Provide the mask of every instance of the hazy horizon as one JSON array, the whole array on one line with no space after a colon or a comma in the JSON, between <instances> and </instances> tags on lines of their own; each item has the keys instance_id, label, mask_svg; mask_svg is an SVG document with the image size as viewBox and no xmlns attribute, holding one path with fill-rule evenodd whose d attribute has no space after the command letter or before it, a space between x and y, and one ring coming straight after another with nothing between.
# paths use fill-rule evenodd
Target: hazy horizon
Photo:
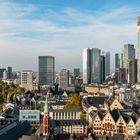
<instances>
[{"instance_id":1,"label":"hazy horizon","mask_svg":"<svg viewBox=\"0 0 140 140\"><path fill-rule=\"evenodd\" d=\"M56 1L48 0L23 0L19 2L19 0L0 0L0 47L1 51L0 60L0 64L7 66L12 66L15 71L19 71L27 69L30 69L34 71L38 71L38 56L47 55L55 56L56 72L62 68L71 69L78 67L82 70L82 52L84 48L98 48L105 51L110 51L111 55L111 70L114 66L114 53L121 53L123 49L123 45L128 43L133 44L137 47L137 18L140 12L140 1L136 0L134 2L126 0L120 0L122 1L114 0L88 0L84 1L78 0L77 1L73 0L69 1L63 0Z\"/></svg>"}]
</instances>

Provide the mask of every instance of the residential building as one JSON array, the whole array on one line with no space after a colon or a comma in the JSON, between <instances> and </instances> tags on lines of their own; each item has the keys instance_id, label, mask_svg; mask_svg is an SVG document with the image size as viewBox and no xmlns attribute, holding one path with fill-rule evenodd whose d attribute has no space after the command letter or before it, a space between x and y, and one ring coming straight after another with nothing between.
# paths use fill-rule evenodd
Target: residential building
<instances>
[{"instance_id":1,"label":"residential building","mask_svg":"<svg viewBox=\"0 0 140 140\"><path fill-rule=\"evenodd\" d=\"M47 85L52 86L54 84L55 76L55 60L54 56L39 56L39 86L42 85Z\"/></svg>"},{"instance_id":2,"label":"residential building","mask_svg":"<svg viewBox=\"0 0 140 140\"><path fill-rule=\"evenodd\" d=\"M60 88L64 89L68 89L67 88L69 85L69 70L63 69L62 69L59 74L59 84Z\"/></svg>"},{"instance_id":3,"label":"residential building","mask_svg":"<svg viewBox=\"0 0 140 140\"><path fill-rule=\"evenodd\" d=\"M89 113L90 122L89 123L92 128L93 132L98 138L102 136L103 135L107 136L112 137L118 134L118 135L122 135L123 138L121 139L133 139L136 133L136 130L138 133L139 129L135 129L140 127L138 124L136 128L137 121L138 121L140 117L139 116L135 114L133 117L131 116L132 112L131 111L130 115L126 113L128 112L124 110L120 110L116 109L111 111L96 110L96 111L94 110Z\"/></svg>"}]
</instances>

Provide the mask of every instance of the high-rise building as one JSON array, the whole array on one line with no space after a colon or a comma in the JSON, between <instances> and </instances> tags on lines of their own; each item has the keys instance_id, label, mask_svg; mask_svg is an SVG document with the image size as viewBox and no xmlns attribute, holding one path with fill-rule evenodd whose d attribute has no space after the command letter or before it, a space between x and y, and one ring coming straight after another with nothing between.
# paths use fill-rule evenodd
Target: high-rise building
<instances>
[{"instance_id":1,"label":"high-rise building","mask_svg":"<svg viewBox=\"0 0 140 140\"><path fill-rule=\"evenodd\" d=\"M135 49L133 44L126 44L124 45L123 56L123 67L127 69L128 68L127 64L129 63L127 63L129 59L135 59Z\"/></svg>"},{"instance_id":2,"label":"high-rise building","mask_svg":"<svg viewBox=\"0 0 140 140\"><path fill-rule=\"evenodd\" d=\"M110 52L106 52L105 55L105 76L111 75L110 74Z\"/></svg>"},{"instance_id":3,"label":"high-rise building","mask_svg":"<svg viewBox=\"0 0 140 140\"><path fill-rule=\"evenodd\" d=\"M128 62L128 83L135 84L137 81L137 59L129 59Z\"/></svg>"},{"instance_id":4,"label":"high-rise building","mask_svg":"<svg viewBox=\"0 0 140 140\"><path fill-rule=\"evenodd\" d=\"M55 57L51 56L39 56L39 85L48 85L52 86L54 84L55 76Z\"/></svg>"},{"instance_id":5,"label":"high-rise building","mask_svg":"<svg viewBox=\"0 0 140 140\"><path fill-rule=\"evenodd\" d=\"M101 52L100 49L96 48L85 48L87 49L83 49L83 83L86 84L95 83L99 83L101 82L100 73L100 56Z\"/></svg>"},{"instance_id":6,"label":"high-rise building","mask_svg":"<svg viewBox=\"0 0 140 140\"><path fill-rule=\"evenodd\" d=\"M102 55L100 57L100 72L101 80L101 84L105 79L105 57L106 56Z\"/></svg>"},{"instance_id":7,"label":"high-rise building","mask_svg":"<svg viewBox=\"0 0 140 140\"><path fill-rule=\"evenodd\" d=\"M84 84L88 84L91 83L91 69L90 66L91 68L90 56L91 52L90 54L91 50L92 49L87 48L85 49L83 49L83 82Z\"/></svg>"},{"instance_id":8,"label":"high-rise building","mask_svg":"<svg viewBox=\"0 0 140 140\"><path fill-rule=\"evenodd\" d=\"M127 78L126 72L126 68L119 68L115 70L116 79L116 83L127 83L126 76Z\"/></svg>"},{"instance_id":9,"label":"high-rise building","mask_svg":"<svg viewBox=\"0 0 140 140\"><path fill-rule=\"evenodd\" d=\"M8 66L7 69L7 77L8 79L12 79L12 67Z\"/></svg>"},{"instance_id":10,"label":"high-rise building","mask_svg":"<svg viewBox=\"0 0 140 140\"><path fill-rule=\"evenodd\" d=\"M32 91L33 88L33 84L32 86L33 82L33 72L30 70L23 70L21 73L21 86L28 90L31 89Z\"/></svg>"},{"instance_id":11,"label":"high-rise building","mask_svg":"<svg viewBox=\"0 0 140 140\"><path fill-rule=\"evenodd\" d=\"M8 78L8 74L6 69L3 73L3 80L7 80Z\"/></svg>"},{"instance_id":12,"label":"high-rise building","mask_svg":"<svg viewBox=\"0 0 140 140\"><path fill-rule=\"evenodd\" d=\"M138 67L137 72L137 81L140 82L140 15L137 20L137 28L138 40L138 44L137 42L138 46L138 56L137 59L138 57L137 65L137 69Z\"/></svg>"},{"instance_id":13,"label":"high-rise building","mask_svg":"<svg viewBox=\"0 0 140 140\"><path fill-rule=\"evenodd\" d=\"M120 68L123 68L123 53L121 53L120 56Z\"/></svg>"},{"instance_id":14,"label":"high-rise building","mask_svg":"<svg viewBox=\"0 0 140 140\"><path fill-rule=\"evenodd\" d=\"M60 88L65 89L69 86L69 70L63 69L60 71L59 78L59 84Z\"/></svg>"},{"instance_id":15,"label":"high-rise building","mask_svg":"<svg viewBox=\"0 0 140 140\"><path fill-rule=\"evenodd\" d=\"M7 69L3 68L0 68L0 79L3 79L3 72Z\"/></svg>"},{"instance_id":16,"label":"high-rise building","mask_svg":"<svg viewBox=\"0 0 140 140\"><path fill-rule=\"evenodd\" d=\"M73 72L75 77L79 77L80 75L80 68L74 68L74 71Z\"/></svg>"},{"instance_id":17,"label":"high-rise building","mask_svg":"<svg viewBox=\"0 0 140 140\"><path fill-rule=\"evenodd\" d=\"M120 68L120 57L118 53L116 53L115 56L115 69Z\"/></svg>"}]
</instances>

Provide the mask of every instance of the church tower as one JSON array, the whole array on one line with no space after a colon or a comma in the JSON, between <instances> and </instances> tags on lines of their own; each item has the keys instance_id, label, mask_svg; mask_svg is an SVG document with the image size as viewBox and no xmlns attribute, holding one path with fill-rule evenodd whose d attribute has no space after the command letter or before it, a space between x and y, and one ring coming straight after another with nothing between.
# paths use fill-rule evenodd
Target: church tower
<instances>
[{"instance_id":1,"label":"church tower","mask_svg":"<svg viewBox=\"0 0 140 140\"><path fill-rule=\"evenodd\" d=\"M48 136L49 130L48 131L49 126L48 128L49 124L49 119L48 106L48 101L46 96L46 99L44 109L43 122L43 136Z\"/></svg>"}]
</instances>

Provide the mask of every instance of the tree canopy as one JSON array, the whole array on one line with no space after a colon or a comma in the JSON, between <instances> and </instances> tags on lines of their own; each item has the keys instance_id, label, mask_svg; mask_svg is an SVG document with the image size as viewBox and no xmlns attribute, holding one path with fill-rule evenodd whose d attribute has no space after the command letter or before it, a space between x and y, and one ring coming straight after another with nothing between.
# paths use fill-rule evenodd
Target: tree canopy
<instances>
[{"instance_id":1,"label":"tree canopy","mask_svg":"<svg viewBox=\"0 0 140 140\"><path fill-rule=\"evenodd\" d=\"M81 101L79 95L76 93L72 93L71 95L70 93L71 101L67 103L64 107L66 109L71 109L76 108L81 109L82 105L81 107Z\"/></svg>"}]
</instances>

